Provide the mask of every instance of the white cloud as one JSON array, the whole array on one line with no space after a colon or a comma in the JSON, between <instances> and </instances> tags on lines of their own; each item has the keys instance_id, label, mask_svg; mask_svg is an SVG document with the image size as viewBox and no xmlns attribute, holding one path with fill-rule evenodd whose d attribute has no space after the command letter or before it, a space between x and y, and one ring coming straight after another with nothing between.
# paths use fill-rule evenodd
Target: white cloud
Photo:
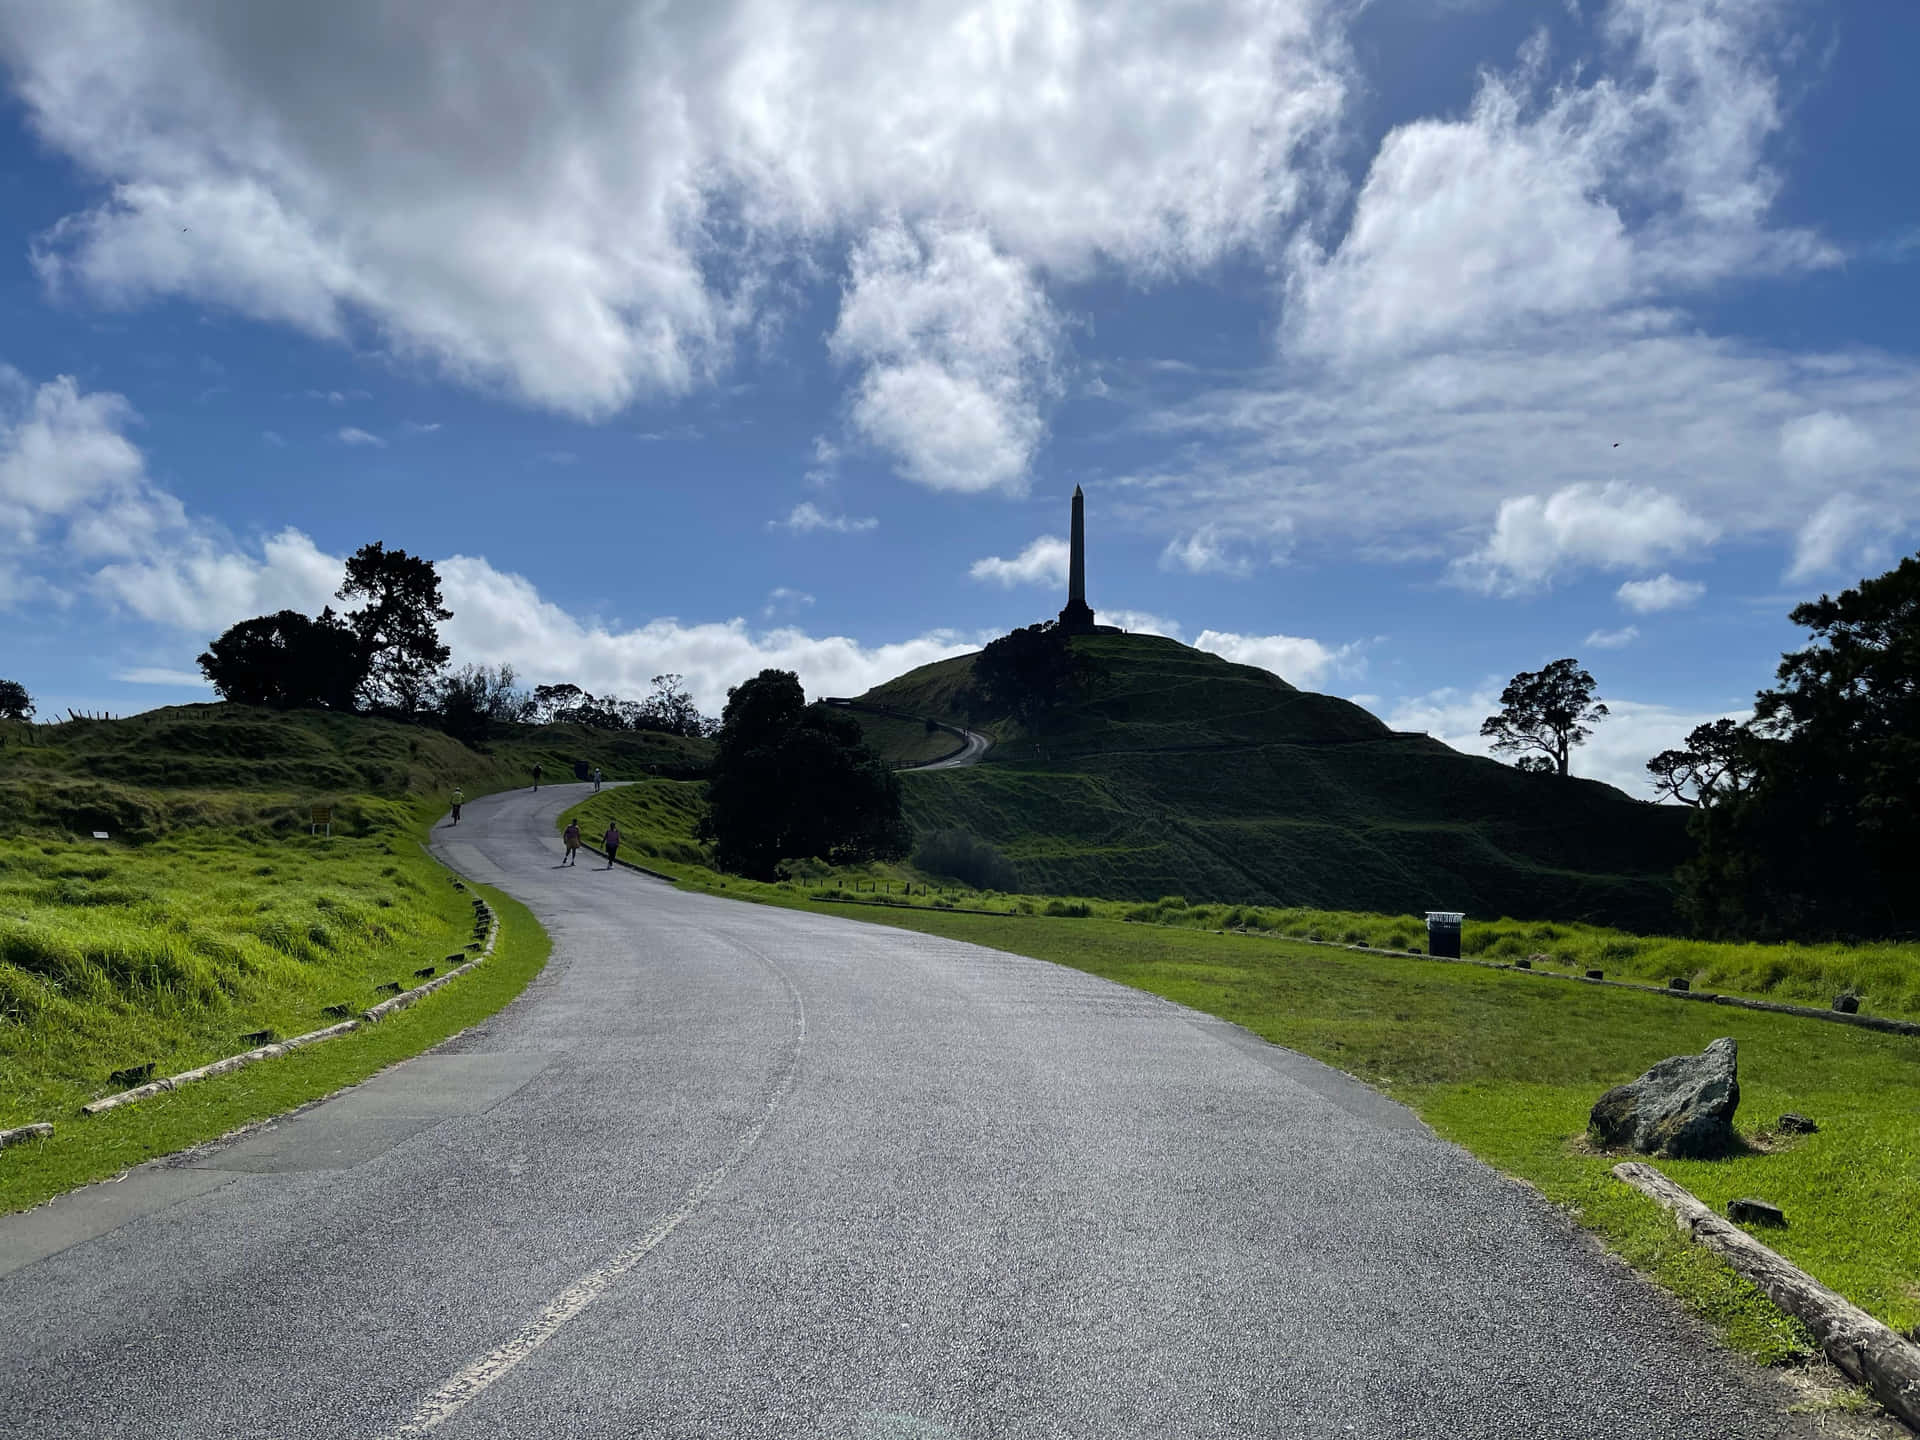
<instances>
[{"instance_id":1,"label":"white cloud","mask_svg":"<svg viewBox=\"0 0 1920 1440\"><path fill-rule=\"evenodd\" d=\"M1893 542L1906 527L1891 506L1869 503L1850 493L1839 493L1828 498L1801 527L1796 535L1792 559L1785 577L1789 583L1802 583L1826 575L1844 576L1848 581L1883 571L1892 559Z\"/></svg>"},{"instance_id":2,"label":"white cloud","mask_svg":"<svg viewBox=\"0 0 1920 1440\"><path fill-rule=\"evenodd\" d=\"M1213 653L1234 662L1268 670L1302 689L1313 689L1328 678L1358 679L1366 669L1362 641L1332 648L1310 638L1277 634L1262 636L1244 635L1207 629L1192 642L1195 648Z\"/></svg>"},{"instance_id":3,"label":"white cloud","mask_svg":"<svg viewBox=\"0 0 1920 1440\"><path fill-rule=\"evenodd\" d=\"M404 423L407 431L414 434L431 434L440 431L443 427L443 422L419 422L409 421Z\"/></svg>"},{"instance_id":4,"label":"white cloud","mask_svg":"<svg viewBox=\"0 0 1920 1440\"><path fill-rule=\"evenodd\" d=\"M1019 584L1036 584L1059 588L1067 584L1070 561L1070 546L1067 541L1053 535L1042 535L1029 544L1011 560L995 556L982 558L970 565L970 578L1009 587Z\"/></svg>"},{"instance_id":5,"label":"white cloud","mask_svg":"<svg viewBox=\"0 0 1920 1440\"><path fill-rule=\"evenodd\" d=\"M114 678L123 683L201 689L211 688L203 675L198 672L160 667L148 666L128 669L116 673Z\"/></svg>"},{"instance_id":6,"label":"white cloud","mask_svg":"<svg viewBox=\"0 0 1920 1440\"><path fill-rule=\"evenodd\" d=\"M395 353L571 414L605 417L640 395L675 396L709 382L789 304L786 271L896 213L908 227L964 219L1016 265L1082 275L1105 263L1142 277L1203 268L1235 250L1269 251L1283 222L1301 211L1345 102L1347 63L1330 0L1230 0L1195 11L1148 3L1007 5L906 0L881 12L853 0L734 0L654 11L587 0L491 9L484 25L445 5L333 7L320 25L301 11L140 0L54 5L0 2L0 49L38 135L108 187L107 199L58 223L34 248L46 283L125 305L164 295L214 303L344 343L370 328ZM895 408L920 409L930 375L889 365L867 404L886 444ZM906 460L933 484L974 452L981 432L974 427Z\"/></svg>"},{"instance_id":7,"label":"white cloud","mask_svg":"<svg viewBox=\"0 0 1920 1440\"><path fill-rule=\"evenodd\" d=\"M274 448L285 448L287 443L284 437L274 430L268 429L262 431L262 440Z\"/></svg>"},{"instance_id":8,"label":"white cloud","mask_svg":"<svg viewBox=\"0 0 1920 1440\"><path fill-rule=\"evenodd\" d=\"M1597 629L1589 633L1585 641L1587 645L1602 649L1620 649L1628 646L1638 639L1640 633L1636 625L1628 625L1622 628L1610 631Z\"/></svg>"},{"instance_id":9,"label":"white cloud","mask_svg":"<svg viewBox=\"0 0 1920 1440\"><path fill-rule=\"evenodd\" d=\"M1648 614L1687 607L1697 602L1707 591L1704 582L1679 580L1667 572L1653 578L1623 583L1616 592L1616 597L1623 606L1637 614Z\"/></svg>"},{"instance_id":10,"label":"white cloud","mask_svg":"<svg viewBox=\"0 0 1920 1440\"><path fill-rule=\"evenodd\" d=\"M1569 768L1574 775L1606 782L1639 799L1654 798L1644 766L1653 755L1681 744L1693 727L1728 715L1737 720L1747 718L1748 711L1696 711L1605 696L1611 715L1596 725L1590 741L1573 751ZM1491 681L1471 691L1451 687L1399 699L1382 717L1393 729L1427 733L1465 754L1490 755L1489 742L1478 734L1482 719L1499 711L1500 682Z\"/></svg>"},{"instance_id":11,"label":"white cloud","mask_svg":"<svg viewBox=\"0 0 1920 1440\"><path fill-rule=\"evenodd\" d=\"M810 593L784 586L771 589L762 612L763 618L771 619L779 615L793 615L816 604L816 597Z\"/></svg>"},{"instance_id":12,"label":"white cloud","mask_svg":"<svg viewBox=\"0 0 1920 1440\"><path fill-rule=\"evenodd\" d=\"M842 533L868 532L879 525L877 517L852 518L842 514L829 514L810 501L797 504L786 518L767 522L769 528L784 528L796 533L823 531Z\"/></svg>"},{"instance_id":13,"label":"white cloud","mask_svg":"<svg viewBox=\"0 0 1920 1440\"><path fill-rule=\"evenodd\" d=\"M1599 36L1605 67L1580 54L1558 65L1541 30L1527 44L1512 71L1486 71L1466 117L1404 124L1382 140L1344 236L1330 255L1308 242L1296 247L1288 335L1296 347L1349 361L1438 345L1490 340L1544 320L1600 313L1739 274L1838 262L1838 252L1803 232L1768 228L1767 213L1781 182L1765 161L1767 143L1782 124L1775 65L1792 38L1776 20L1784 7L1766 0L1617 0L1605 10Z\"/></svg>"},{"instance_id":14,"label":"white cloud","mask_svg":"<svg viewBox=\"0 0 1920 1440\"><path fill-rule=\"evenodd\" d=\"M204 532L189 530L147 554L102 567L93 577L96 590L123 610L149 621L211 637L241 619L288 608L312 614L331 602L344 577L344 558L326 555L304 534L290 527L264 541L258 559Z\"/></svg>"},{"instance_id":15,"label":"white cloud","mask_svg":"<svg viewBox=\"0 0 1920 1440\"><path fill-rule=\"evenodd\" d=\"M992 490L1024 492L1029 464L1045 432L1040 405L1058 389L1052 371L1059 323L1028 267L997 252L985 231L926 224L913 231L897 221L876 227L852 253L851 273L829 349L836 361L864 368L850 409L855 429L896 458L905 477L930 489L969 492Z\"/></svg>"},{"instance_id":16,"label":"white cloud","mask_svg":"<svg viewBox=\"0 0 1920 1440\"><path fill-rule=\"evenodd\" d=\"M386 448L388 442L379 436L357 427L344 427L338 431L337 437L342 443L355 447Z\"/></svg>"},{"instance_id":17,"label":"white cloud","mask_svg":"<svg viewBox=\"0 0 1920 1440\"><path fill-rule=\"evenodd\" d=\"M1212 573L1242 578L1252 573L1253 561L1244 551L1236 548L1237 536L1230 536L1225 527L1208 524L1169 541L1160 558L1160 567L1167 570L1180 569L1193 574Z\"/></svg>"},{"instance_id":18,"label":"white cloud","mask_svg":"<svg viewBox=\"0 0 1920 1440\"><path fill-rule=\"evenodd\" d=\"M1456 582L1485 593L1511 595L1545 587L1564 569L1586 567L1605 569L1638 568L1656 560L1681 555L1716 538L1718 527L1691 512L1674 498L1654 490L1614 483L1599 487L1573 484L1544 499L1532 493L1501 502L1491 536L1479 550L1455 563L1451 573Z\"/></svg>"},{"instance_id":19,"label":"white cloud","mask_svg":"<svg viewBox=\"0 0 1920 1440\"><path fill-rule=\"evenodd\" d=\"M1784 422L1780 429L1780 456L1789 470L1800 476L1817 480L1829 480L1853 474L1866 466L1874 457L1876 448L1872 436L1852 417L1823 410Z\"/></svg>"},{"instance_id":20,"label":"white cloud","mask_svg":"<svg viewBox=\"0 0 1920 1440\"><path fill-rule=\"evenodd\" d=\"M1113 625L1129 633L1160 636L1177 640L1183 638L1183 628L1179 622L1147 612L1128 609L1099 610L1096 617L1099 623Z\"/></svg>"}]
</instances>

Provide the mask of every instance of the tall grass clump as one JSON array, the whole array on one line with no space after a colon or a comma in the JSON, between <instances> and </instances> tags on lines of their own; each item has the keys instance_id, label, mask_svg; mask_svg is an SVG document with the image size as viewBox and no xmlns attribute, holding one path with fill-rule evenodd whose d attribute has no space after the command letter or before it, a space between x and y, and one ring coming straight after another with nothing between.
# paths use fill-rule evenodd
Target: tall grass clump
<instances>
[{"instance_id":1,"label":"tall grass clump","mask_svg":"<svg viewBox=\"0 0 1920 1440\"><path fill-rule=\"evenodd\" d=\"M1017 889L1018 879L1014 867L997 848L962 829L942 827L920 836L912 855L912 864L925 873L959 881L975 889L1003 891Z\"/></svg>"}]
</instances>

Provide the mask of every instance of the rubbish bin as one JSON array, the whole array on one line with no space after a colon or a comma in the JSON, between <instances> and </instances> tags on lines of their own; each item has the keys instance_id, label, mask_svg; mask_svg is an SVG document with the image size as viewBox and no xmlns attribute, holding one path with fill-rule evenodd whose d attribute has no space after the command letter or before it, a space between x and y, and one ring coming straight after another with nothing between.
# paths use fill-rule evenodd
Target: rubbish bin
<instances>
[{"instance_id":1,"label":"rubbish bin","mask_svg":"<svg viewBox=\"0 0 1920 1440\"><path fill-rule=\"evenodd\" d=\"M590 777L590 766L588 761L576 758L572 766L576 781L587 781Z\"/></svg>"},{"instance_id":2,"label":"rubbish bin","mask_svg":"<svg viewBox=\"0 0 1920 1440\"><path fill-rule=\"evenodd\" d=\"M1447 912L1431 911L1426 913L1428 952L1432 956L1448 958L1461 958L1461 929L1464 918L1464 912Z\"/></svg>"}]
</instances>

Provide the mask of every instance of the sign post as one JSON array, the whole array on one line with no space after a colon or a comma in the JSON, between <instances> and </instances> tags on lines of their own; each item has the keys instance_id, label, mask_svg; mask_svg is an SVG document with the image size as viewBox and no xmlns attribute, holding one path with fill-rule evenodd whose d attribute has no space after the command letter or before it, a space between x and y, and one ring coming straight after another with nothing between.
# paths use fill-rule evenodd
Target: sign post
<instances>
[{"instance_id":1,"label":"sign post","mask_svg":"<svg viewBox=\"0 0 1920 1440\"><path fill-rule=\"evenodd\" d=\"M331 829L331 807L326 805L316 805L311 806L310 835L317 832L321 827L325 827L326 835L330 839Z\"/></svg>"}]
</instances>

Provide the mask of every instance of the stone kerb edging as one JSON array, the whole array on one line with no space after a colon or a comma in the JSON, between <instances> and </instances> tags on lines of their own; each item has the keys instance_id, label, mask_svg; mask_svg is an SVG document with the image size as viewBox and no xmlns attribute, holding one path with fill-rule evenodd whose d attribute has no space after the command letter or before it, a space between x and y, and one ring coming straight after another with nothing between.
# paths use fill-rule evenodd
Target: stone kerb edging
<instances>
[{"instance_id":1,"label":"stone kerb edging","mask_svg":"<svg viewBox=\"0 0 1920 1440\"><path fill-rule=\"evenodd\" d=\"M1866 1386L1882 1406L1910 1427L1920 1430L1920 1348L1796 1267L1651 1166L1638 1162L1624 1162L1612 1168L1614 1176L1644 1193L1670 1211L1682 1233L1719 1255L1781 1308L1806 1324L1833 1363L1853 1380Z\"/></svg>"},{"instance_id":2,"label":"stone kerb edging","mask_svg":"<svg viewBox=\"0 0 1920 1440\"><path fill-rule=\"evenodd\" d=\"M476 897L473 903L476 913L486 916L487 932L481 951L473 959L436 978L364 1010L359 1017L281 1041L275 1042L84 1104L80 1110L91 1117L200 1080L212 1078L291 1051L358 1030L362 1025L377 1023L472 970L493 953L499 932L499 919L492 907ZM15 1142L4 1138L21 1132L0 1132L0 1146ZM27 1131L42 1129L49 1136L53 1127L28 1126Z\"/></svg>"},{"instance_id":3,"label":"stone kerb edging","mask_svg":"<svg viewBox=\"0 0 1920 1440\"><path fill-rule=\"evenodd\" d=\"M666 882L679 885L679 878L649 868L636 862L615 856L615 864ZM604 850L583 840L582 848L604 860L605 856Z\"/></svg>"},{"instance_id":4,"label":"stone kerb edging","mask_svg":"<svg viewBox=\"0 0 1920 1440\"><path fill-rule=\"evenodd\" d=\"M24 1143L30 1140L50 1138L54 1132L53 1124L44 1122L35 1122L23 1126L7 1129L0 1129L0 1149Z\"/></svg>"}]
</instances>

